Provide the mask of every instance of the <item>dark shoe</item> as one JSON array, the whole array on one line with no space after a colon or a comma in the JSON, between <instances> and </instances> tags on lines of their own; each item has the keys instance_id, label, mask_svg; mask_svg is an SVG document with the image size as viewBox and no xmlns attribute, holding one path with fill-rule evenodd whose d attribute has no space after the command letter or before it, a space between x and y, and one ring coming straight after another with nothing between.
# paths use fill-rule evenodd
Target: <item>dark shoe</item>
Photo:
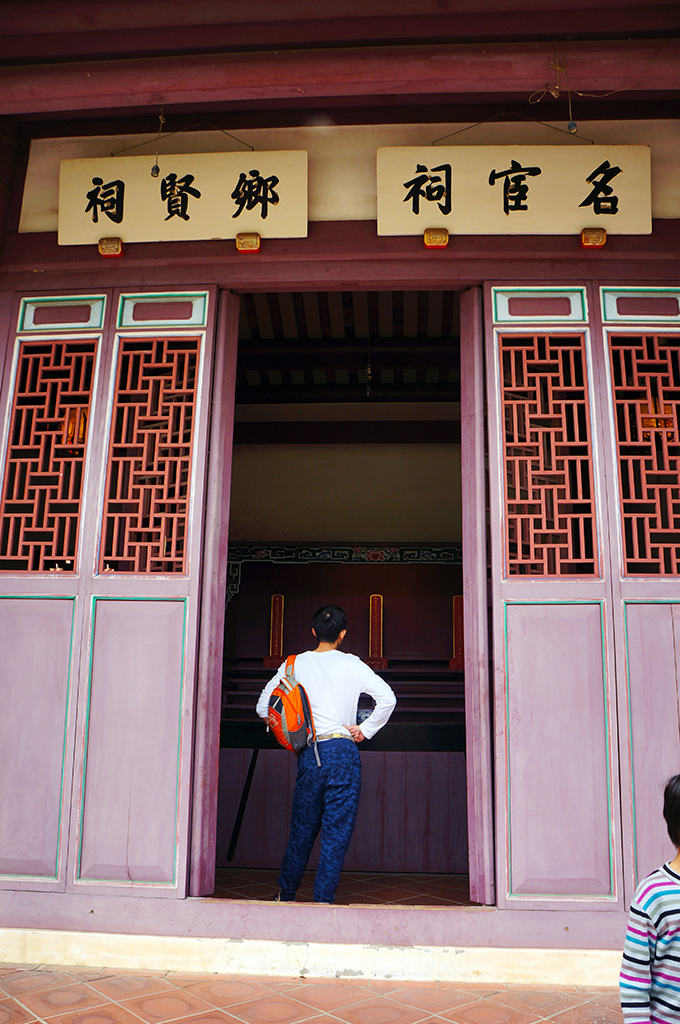
<instances>
[{"instance_id":1,"label":"dark shoe","mask_svg":"<svg viewBox=\"0 0 680 1024\"><path fill-rule=\"evenodd\" d=\"M286 893L280 890L277 894L270 898L271 901L278 902L294 902L296 898L295 894Z\"/></svg>"}]
</instances>

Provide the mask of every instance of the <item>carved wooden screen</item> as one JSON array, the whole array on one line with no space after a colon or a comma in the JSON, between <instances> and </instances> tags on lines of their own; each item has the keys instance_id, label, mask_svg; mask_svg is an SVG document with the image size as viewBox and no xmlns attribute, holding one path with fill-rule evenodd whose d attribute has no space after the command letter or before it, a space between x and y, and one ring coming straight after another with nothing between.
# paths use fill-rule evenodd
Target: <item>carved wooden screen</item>
<instances>
[{"instance_id":1,"label":"carved wooden screen","mask_svg":"<svg viewBox=\"0 0 680 1024\"><path fill-rule=\"evenodd\" d=\"M110 442L99 571L143 573L186 573L186 540L199 351L199 338L123 337L121 344Z\"/></svg>"},{"instance_id":2,"label":"carved wooden screen","mask_svg":"<svg viewBox=\"0 0 680 1024\"><path fill-rule=\"evenodd\" d=\"M598 574L590 421L584 335L540 334L520 335L502 334L499 339L500 352L503 447L505 474L506 569L508 576L554 577Z\"/></svg>"},{"instance_id":3,"label":"carved wooden screen","mask_svg":"<svg viewBox=\"0 0 680 1024\"><path fill-rule=\"evenodd\" d=\"M0 571L75 571L81 507L82 489L97 339L48 338L22 341L19 349L0 514Z\"/></svg>"},{"instance_id":4,"label":"carved wooden screen","mask_svg":"<svg viewBox=\"0 0 680 1024\"><path fill-rule=\"evenodd\" d=\"M680 759L680 658L677 641L680 625L680 394L680 289L667 286L604 286L599 289L604 332L602 351L609 411L605 451L611 471L609 532L612 539L612 594L614 602L617 679L621 736L625 736L620 768L624 796L623 807L624 836L623 853L626 900L630 900L640 879L674 853L660 812L666 780L677 772Z\"/></svg>"},{"instance_id":5,"label":"carved wooden screen","mask_svg":"<svg viewBox=\"0 0 680 1024\"><path fill-rule=\"evenodd\" d=\"M605 473L596 471L596 452L602 448L601 418L591 396L598 394L601 357L593 343L586 287L505 287L490 288L488 345L489 467L494 649L497 893L499 907L615 911L623 906L618 871L620 820L617 809L616 720L612 713L613 630L609 575L609 538L601 523L607 505L603 487ZM542 813L558 791L560 795L559 822Z\"/></svg>"},{"instance_id":6,"label":"carved wooden screen","mask_svg":"<svg viewBox=\"0 0 680 1024\"><path fill-rule=\"evenodd\" d=\"M620 507L623 535L623 570L625 575L678 575L680 565L680 336L665 336L651 332L640 334L615 334L609 339L620 490Z\"/></svg>"}]
</instances>

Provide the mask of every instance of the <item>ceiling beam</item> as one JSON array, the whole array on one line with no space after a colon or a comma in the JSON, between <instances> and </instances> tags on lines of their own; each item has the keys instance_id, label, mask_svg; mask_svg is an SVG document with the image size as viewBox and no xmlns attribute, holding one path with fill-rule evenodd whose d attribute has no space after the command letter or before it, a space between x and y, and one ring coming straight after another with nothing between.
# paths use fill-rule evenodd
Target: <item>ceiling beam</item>
<instances>
[{"instance_id":1,"label":"ceiling beam","mask_svg":"<svg viewBox=\"0 0 680 1024\"><path fill-rule=\"evenodd\" d=\"M311 383L297 386L283 384L274 388L267 384L258 386L238 385L237 390L237 403L241 405L274 404L294 405L300 403L350 403L361 402L381 404L399 402L438 402L456 403L460 401L460 385L444 383L416 383L411 385L397 384L381 384L379 379L374 379L368 396L365 384L340 385L336 384L316 385Z\"/></svg>"},{"instance_id":2,"label":"ceiling beam","mask_svg":"<svg viewBox=\"0 0 680 1024\"><path fill-rule=\"evenodd\" d=\"M460 443L461 430L460 419L452 419L444 421L378 421L374 420L356 421L328 421L316 422L308 421L286 422L234 422L234 444L256 445L291 444L297 445L320 444L455 444Z\"/></svg>"},{"instance_id":3,"label":"ceiling beam","mask_svg":"<svg viewBox=\"0 0 680 1024\"><path fill-rule=\"evenodd\" d=\"M58 5L52 0L2 0L2 32L6 35L73 32L96 33L126 29L161 29L171 27L233 25L257 23L265 25L272 22L307 22L311 11L315 20L360 19L379 18L383 21L399 21L403 18L452 15L509 13L519 21L528 12L585 12L592 14L595 8L618 12L621 0L540 0L450 0L428 3L423 0L337 0L332 4L310 4L308 0L209 0L187 5L186 0L86 0L62 0ZM637 0L631 7L652 13L658 8L675 6L674 0Z\"/></svg>"},{"instance_id":4,"label":"ceiling beam","mask_svg":"<svg viewBox=\"0 0 680 1024\"><path fill-rule=\"evenodd\" d=\"M550 76L549 63L555 59L552 42L528 44L484 44L395 46L147 58L33 65L0 68L0 113L17 115L53 111L115 110L241 102L308 100L351 95L364 98L403 94L492 95L499 92L524 98L543 87ZM565 59L572 93L629 90L636 94L676 91L680 86L680 40L669 38L662 40L637 40L610 42L580 42L567 44Z\"/></svg>"},{"instance_id":5,"label":"ceiling beam","mask_svg":"<svg viewBox=\"0 0 680 1024\"><path fill-rule=\"evenodd\" d=\"M318 365L337 368L365 366L370 351L370 360L375 367L440 367L459 360L459 337L425 338L388 338L380 339L356 338L340 340L332 338L286 340L285 344L247 340L240 340L239 357L239 369L306 369Z\"/></svg>"},{"instance_id":6,"label":"ceiling beam","mask_svg":"<svg viewBox=\"0 0 680 1024\"><path fill-rule=\"evenodd\" d=\"M8 34L4 23L0 43L0 62L16 65L44 60L88 59L233 51L347 45L384 45L392 42L427 43L529 40L658 38L680 33L680 9L677 5L629 6L617 8L615 22L610 9L603 7L600 0L596 9L552 11L548 5L523 16L516 10L497 11L490 20L488 11L478 10L472 13L452 12L446 9L401 16L324 17L323 5L319 9L319 17L308 20L267 20L258 22L179 25L164 23L154 26L123 27L117 24L100 31L78 30L66 31L62 22L60 31L45 31L42 22L26 18L26 34ZM147 3L136 7L142 13Z\"/></svg>"}]
</instances>

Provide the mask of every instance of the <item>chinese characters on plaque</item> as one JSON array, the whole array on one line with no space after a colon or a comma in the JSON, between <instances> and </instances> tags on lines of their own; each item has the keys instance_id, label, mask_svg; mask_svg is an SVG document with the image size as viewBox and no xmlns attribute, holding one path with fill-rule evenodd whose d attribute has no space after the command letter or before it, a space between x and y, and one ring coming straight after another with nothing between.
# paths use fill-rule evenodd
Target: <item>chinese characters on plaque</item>
<instances>
[{"instance_id":1,"label":"chinese characters on plaque","mask_svg":"<svg viewBox=\"0 0 680 1024\"><path fill-rule=\"evenodd\" d=\"M446 227L451 234L579 234L583 227L603 226L609 234L645 234L651 232L651 198L650 149L645 146L460 146L452 147L406 147L377 149L378 235L422 234L426 228Z\"/></svg>"},{"instance_id":2,"label":"chinese characters on plaque","mask_svg":"<svg viewBox=\"0 0 680 1024\"><path fill-rule=\"evenodd\" d=\"M157 158L150 156L99 158L60 161L59 245L96 243L102 236L114 233L125 242L213 239L233 238L241 232L256 232L262 237L307 237L307 153L303 151L280 151L276 152L161 155L157 160L161 171L154 177L150 172Z\"/></svg>"}]
</instances>

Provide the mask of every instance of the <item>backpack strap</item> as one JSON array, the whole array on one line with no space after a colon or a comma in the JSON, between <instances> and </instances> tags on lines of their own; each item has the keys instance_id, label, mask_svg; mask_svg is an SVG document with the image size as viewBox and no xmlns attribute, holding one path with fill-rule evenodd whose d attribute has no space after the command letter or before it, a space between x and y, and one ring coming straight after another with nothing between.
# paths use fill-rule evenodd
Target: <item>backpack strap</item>
<instances>
[{"instance_id":1,"label":"backpack strap","mask_svg":"<svg viewBox=\"0 0 680 1024\"><path fill-rule=\"evenodd\" d=\"M291 655L286 659L285 668L285 675L279 685L283 685L288 693L298 684L294 677L294 666L296 658L296 655Z\"/></svg>"},{"instance_id":2,"label":"backpack strap","mask_svg":"<svg viewBox=\"0 0 680 1024\"><path fill-rule=\"evenodd\" d=\"M304 687L300 686L303 702L312 724L312 745L314 749L315 757L318 766L321 767L321 763L319 755L315 729L313 723L313 718L307 695ZM296 655L291 655L286 659L285 672L285 682L290 689L297 685L297 681L294 676L294 667L296 659Z\"/></svg>"},{"instance_id":3,"label":"backpack strap","mask_svg":"<svg viewBox=\"0 0 680 1024\"><path fill-rule=\"evenodd\" d=\"M296 655L291 655L286 659L285 672L285 677L291 686L296 685L296 682L294 678L294 667L296 659Z\"/></svg>"}]
</instances>

